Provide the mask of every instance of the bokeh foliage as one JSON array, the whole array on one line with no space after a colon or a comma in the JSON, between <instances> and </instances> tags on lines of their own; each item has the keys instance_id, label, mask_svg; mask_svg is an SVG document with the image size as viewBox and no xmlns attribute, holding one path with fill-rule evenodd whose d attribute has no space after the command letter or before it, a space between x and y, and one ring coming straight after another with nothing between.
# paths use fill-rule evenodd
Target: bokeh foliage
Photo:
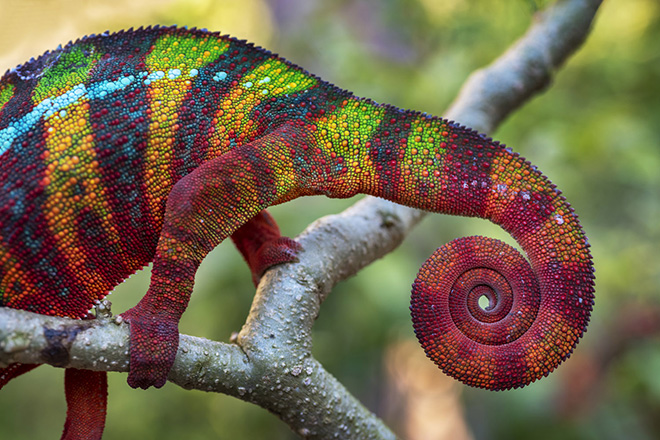
<instances>
[{"instance_id":1,"label":"bokeh foliage","mask_svg":"<svg viewBox=\"0 0 660 440\"><path fill-rule=\"evenodd\" d=\"M659 438L660 434L660 341L652 330L628 341L597 370L581 371L596 384L572 406L566 385L580 358L598 358L617 330L622 310L649 310L660 308L660 144L660 4L655 0L609 0L603 5L587 43L556 78L553 87L509 118L494 135L532 161L559 186L578 212L591 243L597 272L596 306L589 331L566 367L526 389L503 393L466 389L463 395L469 427L478 439L561 438L574 439ZM0 71L84 34L157 23L196 26L229 33L258 43L357 95L434 114L442 114L469 73L494 59L526 29L535 11L552 1L426 0L159 0L86 0L0 0ZM407 312L409 287L421 262L438 246L458 236L484 234L507 240L506 234L484 221L435 215L428 217L399 250L337 287L323 307L315 329L315 355L373 411L383 412L384 347L400 339L414 337ZM225 396L179 389L169 383L163 390L134 391L125 384L125 374L110 374L109 413L105 438L159 438L286 439L297 438L273 416L259 408ZM181 324L182 332L226 341L241 325L249 309L253 289L247 268L229 244L223 244L202 264L192 302ZM10 383L0 394L0 438L54 438L64 422L63 371L44 366ZM299 200L272 210L287 235L294 236L315 218L341 210L352 202L316 198ZM133 305L148 285L148 273L139 273L110 296L116 314Z\"/></svg>"}]
</instances>

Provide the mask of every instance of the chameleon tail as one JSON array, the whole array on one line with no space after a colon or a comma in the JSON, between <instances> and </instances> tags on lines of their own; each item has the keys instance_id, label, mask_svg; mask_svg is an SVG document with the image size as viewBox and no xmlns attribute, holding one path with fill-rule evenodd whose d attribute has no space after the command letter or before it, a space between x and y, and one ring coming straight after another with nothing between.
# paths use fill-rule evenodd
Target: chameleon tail
<instances>
[{"instance_id":1,"label":"chameleon tail","mask_svg":"<svg viewBox=\"0 0 660 440\"><path fill-rule=\"evenodd\" d=\"M469 385L495 390L522 387L549 373L568 357L586 329L594 300L593 264L588 242L573 210L559 191L537 168L505 146L456 123L427 115L380 106L367 100L347 99L322 121L319 129L312 133L326 148L326 155L315 160L315 167L328 175L316 180L317 191L327 190L331 197L348 197L361 192L427 211L487 219L499 225L515 239L526 255L527 260L515 249L498 241L479 237L456 240L439 250L424 264L413 287L411 310L415 332L427 354L443 371Z\"/></svg>"},{"instance_id":2,"label":"chameleon tail","mask_svg":"<svg viewBox=\"0 0 660 440\"><path fill-rule=\"evenodd\" d=\"M457 240L440 249L424 264L413 287L411 310L415 331L428 356L445 372L469 385L496 390L521 387L549 373L568 357L586 329L594 300L593 264L588 242L573 210L559 191L537 168L505 146L456 123L428 115L380 105L360 98L348 98L331 105L329 113L320 117L311 133L311 144L325 147L300 151L292 164L309 163L308 170L318 170L314 179L308 179L318 192L340 198L365 193L427 211L487 219L499 225L515 239L527 256L527 260L513 248L500 242L482 237ZM480 306L483 297L489 304Z\"/></svg>"},{"instance_id":3,"label":"chameleon tail","mask_svg":"<svg viewBox=\"0 0 660 440\"><path fill-rule=\"evenodd\" d=\"M415 157L410 163L422 165L410 168L413 176L436 176L436 179L411 179L408 202L434 211L489 219L510 233L527 255L528 261L514 248L497 240L481 237L471 237L455 240L437 250L422 267L413 286L411 309L415 331L428 356L445 372L469 385L495 390L521 387L547 375L569 356L586 329L594 300L593 264L586 237L573 210L553 184L527 161L503 146L457 124L443 123L439 134L444 141L437 146L423 151L438 161Z\"/></svg>"},{"instance_id":4,"label":"chameleon tail","mask_svg":"<svg viewBox=\"0 0 660 440\"><path fill-rule=\"evenodd\" d=\"M67 405L67 416L61 440L100 440L104 429L107 403L107 373L98 371L67 369L65 373L65 390Z\"/></svg>"}]
</instances>

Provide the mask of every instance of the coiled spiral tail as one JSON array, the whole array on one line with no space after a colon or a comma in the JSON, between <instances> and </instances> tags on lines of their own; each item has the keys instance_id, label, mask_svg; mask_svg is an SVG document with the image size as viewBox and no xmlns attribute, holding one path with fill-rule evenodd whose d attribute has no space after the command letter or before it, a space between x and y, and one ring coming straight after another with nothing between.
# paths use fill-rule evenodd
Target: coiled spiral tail
<instances>
[{"instance_id":1,"label":"coiled spiral tail","mask_svg":"<svg viewBox=\"0 0 660 440\"><path fill-rule=\"evenodd\" d=\"M521 387L552 371L562 361L564 356L544 356L543 351L550 351L543 340L546 335L535 322L541 313L542 298L538 280L529 263L516 249L501 241L484 237L475 236L457 239L438 249L422 266L412 288L411 311L415 332L427 355L447 374L471 386L497 390ZM479 301L484 296L488 301L488 307L479 306Z\"/></svg>"}]
</instances>

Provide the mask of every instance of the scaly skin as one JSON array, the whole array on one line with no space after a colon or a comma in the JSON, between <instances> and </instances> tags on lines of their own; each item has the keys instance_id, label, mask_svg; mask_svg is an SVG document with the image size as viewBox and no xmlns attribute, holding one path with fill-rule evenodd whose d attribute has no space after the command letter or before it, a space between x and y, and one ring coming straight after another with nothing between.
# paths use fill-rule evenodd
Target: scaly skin
<instances>
[{"instance_id":1,"label":"scaly skin","mask_svg":"<svg viewBox=\"0 0 660 440\"><path fill-rule=\"evenodd\" d=\"M550 372L569 355L586 328L593 303L593 269L586 238L572 209L551 183L534 166L500 144L455 123L358 98L261 49L233 39L204 31L169 28L150 28L85 38L6 73L0 82L0 305L44 314L84 318L94 303L134 272L153 260L150 290L136 306L122 315L131 325L130 386L163 386L176 354L179 318L187 306L196 270L207 253L253 218L234 238L257 278L271 265L295 259L296 244L281 237L262 209L305 195L348 197L361 192L433 212L487 218L507 230L526 252L532 267L512 249L480 237L451 242L427 261L414 285L412 311L415 330L427 353L443 370L471 385L499 389L522 386ZM529 303L522 305L515 288L521 284L539 287ZM476 303L482 294L491 299L491 308L483 311ZM447 296L451 290L463 292L458 299ZM15 367L8 376L22 372Z\"/></svg>"}]
</instances>

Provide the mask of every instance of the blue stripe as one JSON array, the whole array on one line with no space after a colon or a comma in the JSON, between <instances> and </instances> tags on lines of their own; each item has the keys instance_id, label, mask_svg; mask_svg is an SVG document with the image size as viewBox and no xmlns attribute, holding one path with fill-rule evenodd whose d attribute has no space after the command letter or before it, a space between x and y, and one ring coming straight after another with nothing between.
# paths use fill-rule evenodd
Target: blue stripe
<instances>
[{"instance_id":1,"label":"blue stripe","mask_svg":"<svg viewBox=\"0 0 660 440\"><path fill-rule=\"evenodd\" d=\"M66 116L65 107L80 101L85 98L89 100L103 99L115 92L124 89L136 81L134 74L114 81L105 81L93 84L87 87L83 84L79 84L69 91L55 98L46 98L27 114L18 120L10 123L6 128L0 130L0 155L8 150L16 139L30 131L43 118L48 118L58 113L62 117ZM181 76L182 72L178 69L170 69L167 73L160 71L151 73L141 72L137 76L144 79L143 83L148 86L153 82L165 79L173 80ZM192 69L188 76L192 78L199 74L198 69Z\"/></svg>"}]
</instances>

